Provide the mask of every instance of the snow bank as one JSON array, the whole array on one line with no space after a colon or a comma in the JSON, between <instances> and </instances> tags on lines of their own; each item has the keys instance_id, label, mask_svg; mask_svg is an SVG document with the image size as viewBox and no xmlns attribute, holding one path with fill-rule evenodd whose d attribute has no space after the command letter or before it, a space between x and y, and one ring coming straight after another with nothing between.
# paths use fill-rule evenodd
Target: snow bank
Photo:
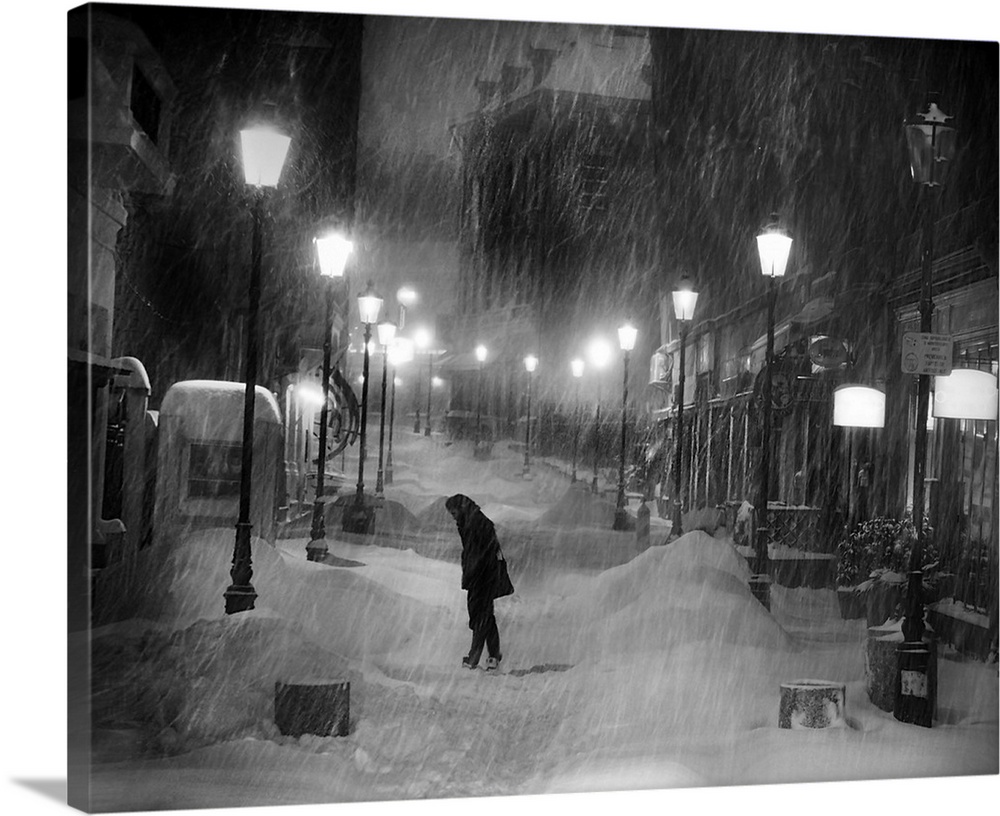
<instances>
[{"instance_id":1,"label":"snow bank","mask_svg":"<svg viewBox=\"0 0 1000 816\"><path fill-rule=\"evenodd\" d=\"M578 483L566 490L560 499L539 518L541 524L569 527L599 526L610 529L614 518L615 507L612 502L591 492L588 486L583 483Z\"/></svg>"}]
</instances>

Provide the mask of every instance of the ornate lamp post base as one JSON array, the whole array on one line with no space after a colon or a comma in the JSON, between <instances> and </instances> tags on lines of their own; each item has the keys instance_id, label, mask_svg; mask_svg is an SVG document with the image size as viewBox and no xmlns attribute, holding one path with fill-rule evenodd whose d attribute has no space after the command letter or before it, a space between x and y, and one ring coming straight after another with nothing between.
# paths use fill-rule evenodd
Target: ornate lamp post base
<instances>
[{"instance_id":1,"label":"ornate lamp post base","mask_svg":"<svg viewBox=\"0 0 1000 816\"><path fill-rule=\"evenodd\" d=\"M770 612L770 589L771 579L769 575L755 574L750 576L749 581L749 587L752 595Z\"/></svg>"},{"instance_id":2,"label":"ornate lamp post base","mask_svg":"<svg viewBox=\"0 0 1000 816\"><path fill-rule=\"evenodd\" d=\"M374 535L375 505L367 502L364 496L357 496L355 501L345 506L343 513L342 528L345 533L353 533L367 535Z\"/></svg>"},{"instance_id":3,"label":"ornate lamp post base","mask_svg":"<svg viewBox=\"0 0 1000 816\"><path fill-rule=\"evenodd\" d=\"M896 674L893 715L896 720L906 723L931 728L936 694L936 662L932 660L931 647L925 642L904 642L897 647L898 670Z\"/></svg>"},{"instance_id":4,"label":"ornate lamp post base","mask_svg":"<svg viewBox=\"0 0 1000 816\"><path fill-rule=\"evenodd\" d=\"M257 593L252 585L239 585L233 584L227 588L224 594L225 602L225 614L233 614L254 609L255 601L257 597Z\"/></svg>"},{"instance_id":5,"label":"ornate lamp post base","mask_svg":"<svg viewBox=\"0 0 1000 816\"><path fill-rule=\"evenodd\" d=\"M309 542L306 547L307 561L317 562L321 561L327 556L329 552L327 540L324 538L314 539Z\"/></svg>"},{"instance_id":6,"label":"ornate lamp post base","mask_svg":"<svg viewBox=\"0 0 1000 816\"><path fill-rule=\"evenodd\" d=\"M628 515L623 507L616 507L612 528L614 531L623 531L629 529L628 519Z\"/></svg>"}]
</instances>

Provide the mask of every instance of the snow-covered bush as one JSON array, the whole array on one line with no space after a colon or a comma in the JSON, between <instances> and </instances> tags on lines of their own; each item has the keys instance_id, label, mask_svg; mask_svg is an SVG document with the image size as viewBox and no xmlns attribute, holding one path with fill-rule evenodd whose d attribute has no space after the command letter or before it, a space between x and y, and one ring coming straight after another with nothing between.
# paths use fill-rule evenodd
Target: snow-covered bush
<instances>
[{"instance_id":1,"label":"snow-covered bush","mask_svg":"<svg viewBox=\"0 0 1000 816\"><path fill-rule=\"evenodd\" d=\"M839 586L855 586L870 578L889 573L905 573L909 568L910 554L916 538L915 529L911 516L907 513L902 520L889 517L878 517L859 523L838 545L837 582ZM923 566L926 572L931 572L937 567L938 553L931 536L933 531L924 519L924 533Z\"/></svg>"}]
</instances>

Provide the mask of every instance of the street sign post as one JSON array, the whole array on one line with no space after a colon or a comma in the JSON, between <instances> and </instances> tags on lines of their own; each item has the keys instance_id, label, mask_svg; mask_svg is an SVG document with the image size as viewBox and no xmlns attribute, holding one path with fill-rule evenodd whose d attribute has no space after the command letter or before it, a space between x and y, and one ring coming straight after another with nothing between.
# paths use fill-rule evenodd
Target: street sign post
<instances>
[{"instance_id":1,"label":"street sign post","mask_svg":"<svg viewBox=\"0 0 1000 816\"><path fill-rule=\"evenodd\" d=\"M947 335L917 332L906 332L903 337L901 356L901 368L904 374L942 376L948 376L952 370L953 342L951 336Z\"/></svg>"}]
</instances>

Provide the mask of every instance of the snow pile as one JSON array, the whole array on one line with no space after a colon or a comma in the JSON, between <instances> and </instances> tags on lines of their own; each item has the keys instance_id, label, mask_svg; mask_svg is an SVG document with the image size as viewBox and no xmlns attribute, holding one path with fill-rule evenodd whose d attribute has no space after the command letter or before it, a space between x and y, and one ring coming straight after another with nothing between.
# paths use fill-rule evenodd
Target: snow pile
<instances>
[{"instance_id":1,"label":"snow pile","mask_svg":"<svg viewBox=\"0 0 1000 816\"><path fill-rule=\"evenodd\" d=\"M724 539L716 539L702 531L693 531L682 536L670 545L650 548L627 563L601 573L590 587L573 598L567 610L572 616L599 623L588 637L595 651L617 654L667 648L671 644L685 644L709 641L716 643L737 643L766 648L782 648L788 645L788 636L751 594L748 587L749 571L745 562Z\"/></svg>"},{"instance_id":2,"label":"snow pile","mask_svg":"<svg viewBox=\"0 0 1000 816\"><path fill-rule=\"evenodd\" d=\"M600 526L610 529L614 517L615 507L611 501L593 493L586 484L579 482L568 489L557 502L538 518L541 524L568 527Z\"/></svg>"}]
</instances>

